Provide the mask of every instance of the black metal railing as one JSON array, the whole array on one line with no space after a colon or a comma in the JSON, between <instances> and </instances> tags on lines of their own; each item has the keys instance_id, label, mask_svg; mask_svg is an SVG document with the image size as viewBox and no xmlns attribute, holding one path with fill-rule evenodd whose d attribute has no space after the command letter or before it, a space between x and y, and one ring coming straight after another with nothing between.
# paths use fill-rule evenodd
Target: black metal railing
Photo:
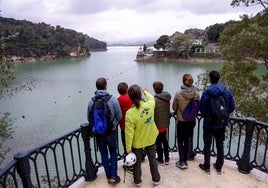
<instances>
[{"instance_id":1,"label":"black metal railing","mask_svg":"<svg viewBox=\"0 0 268 188\"><path fill-rule=\"evenodd\" d=\"M84 165L85 155L81 147L84 147L83 141L81 137L81 128L79 128L61 137L51 141L38 147L26 152L20 152L14 156L14 160L10 162L7 166L0 171L0 187L6 188L13 187L18 187L31 188L36 187L40 188L47 187L67 187L75 182L75 181L85 174Z\"/></svg>"},{"instance_id":2,"label":"black metal railing","mask_svg":"<svg viewBox=\"0 0 268 188\"><path fill-rule=\"evenodd\" d=\"M84 175L86 181L95 181L97 171L101 164L101 160L95 140L90 135L88 124L84 123L77 129L61 137L51 141L38 147L26 152L22 152L15 155L13 160L0 171L0 188L7 188L12 187L16 188L55 187L68 187ZM268 124L256 121L254 118L239 118L231 117L226 131L225 148L225 159L236 161L238 166L239 171L246 174L250 172L252 168L258 169L268 174L268 157L267 153L268 141ZM203 119L198 115L194 135L193 143L195 152L203 154L203 131L202 127ZM169 147L171 152L177 151L176 132L176 117L172 112L170 127L168 131L169 139ZM124 155L120 135L118 133L118 160L123 159ZM211 153L214 157L216 153L215 144L213 141Z\"/></svg>"}]
</instances>

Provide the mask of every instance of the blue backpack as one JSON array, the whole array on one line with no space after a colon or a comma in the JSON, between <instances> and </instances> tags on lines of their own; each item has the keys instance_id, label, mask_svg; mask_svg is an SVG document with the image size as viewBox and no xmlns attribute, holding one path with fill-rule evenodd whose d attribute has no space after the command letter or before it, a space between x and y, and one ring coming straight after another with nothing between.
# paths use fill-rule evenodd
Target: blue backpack
<instances>
[{"instance_id":1,"label":"blue backpack","mask_svg":"<svg viewBox=\"0 0 268 188\"><path fill-rule=\"evenodd\" d=\"M101 135L108 134L112 127L112 123L110 119L111 113L109 106L107 105L107 101L113 96L111 95L107 95L105 96L96 96L92 98L93 104L91 109L89 113L90 117L90 126L91 130L94 135Z\"/></svg>"}]
</instances>

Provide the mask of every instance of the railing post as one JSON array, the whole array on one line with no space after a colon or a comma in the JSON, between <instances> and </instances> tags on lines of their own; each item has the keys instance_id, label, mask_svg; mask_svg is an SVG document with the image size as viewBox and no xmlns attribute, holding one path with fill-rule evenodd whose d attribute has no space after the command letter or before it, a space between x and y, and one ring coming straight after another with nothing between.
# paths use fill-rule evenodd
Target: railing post
<instances>
[{"instance_id":1,"label":"railing post","mask_svg":"<svg viewBox=\"0 0 268 188\"><path fill-rule=\"evenodd\" d=\"M96 176L98 170L93 163L91 155L90 138L90 131L88 123L84 123L80 125L81 129L82 136L84 144L85 151L84 149L86 159L85 164L85 169L86 171L84 177L86 181L93 181L97 178L97 174Z\"/></svg>"},{"instance_id":2,"label":"railing post","mask_svg":"<svg viewBox=\"0 0 268 188\"><path fill-rule=\"evenodd\" d=\"M246 174L249 174L253 167L251 166L250 161L250 153L252 141L253 134L254 128L256 121L256 119L251 117L250 117L246 119L246 134L244 146L244 149L242 157L240 161L237 161L238 168L239 172Z\"/></svg>"},{"instance_id":3,"label":"railing post","mask_svg":"<svg viewBox=\"0 0 268 188\"><path fill-rule=\"evenodd\" d=\"M20 152L15 155L14 158L15 159L18 161L17 165L17 171L22 181L23 187L24 188L33 188L30 175L31 171L30 165L28 157L28 153L24 152Z\"/></svg>"}]
</instances>

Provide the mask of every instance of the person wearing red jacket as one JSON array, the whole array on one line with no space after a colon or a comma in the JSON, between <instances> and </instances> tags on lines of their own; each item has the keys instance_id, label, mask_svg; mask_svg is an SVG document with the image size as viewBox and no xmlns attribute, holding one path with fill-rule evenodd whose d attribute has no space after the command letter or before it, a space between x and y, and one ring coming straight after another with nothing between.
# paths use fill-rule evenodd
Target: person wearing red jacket
<instances>
[{"instance_id":1,"label":"person wearing red jacket","mask_svg":"<svg viewBox=\"0 0 268 188\"><path fill-rule=\"evenodd\" d=\"M124 151L126 154L125 139L125 120L126 112L133 104L133 103L130 98L127 92L128 90L128 84L124 82L120 82L118 85L117 89L120 95L118 98L117 98L121 108L122 112L122 117L120 121L119 122L120 127L121 131L121 132L122 143L124 147Z\"/></svg>"},{"instance_id":2,"label":"person wearing red jacket","mask_svg":"<svg viewBox=\"0 0 268 188\"><path fill-rule=\"evenodd\" d=\"M127 154L126 150L125 137L125 120L126 112L133 104L133 103L130 98L127 92L128 90L128 84L124 82L120 82L117 87L118 93L121 95L117 98L119 103L119 104L121 108L122 113L122 117L120 121L119 122L120 127L121 131L121 138L124 150L124 154L126 155ZM133 167L131 166L126 166L124 165L123 167L127 172L132 173L133 173Z\"/></svg>"}]
</instances>

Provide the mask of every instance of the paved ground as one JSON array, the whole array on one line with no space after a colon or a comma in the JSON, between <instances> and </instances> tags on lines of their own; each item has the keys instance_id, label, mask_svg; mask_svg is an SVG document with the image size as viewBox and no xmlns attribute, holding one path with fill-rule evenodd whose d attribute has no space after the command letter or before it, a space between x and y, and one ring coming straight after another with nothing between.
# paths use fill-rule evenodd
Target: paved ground
<instances>
[{"instance_id":1,"label":"paved ground","mask_svg":"<svg viewBox=\"0 0 268 188\"><path fill-rule=\"evenodd\" d=\"M226 160L223 167L223 171L222 175L218 175L215 169L211 167L211 173L207 174L200 169L199 170L198 164L203 162L203 155L197 155L195 160L188 162L189 169L182 170L176 167L175 163L178 158L178 153L170 153L171 161L169 165L159 166L160 174L162 178L162 184L157 187L162 188L205 188L268 188L268 175L258 170L253 169L250 174L242 174L237 170L237 166L235 162ZM122 168L122 162L119 162L119 169L118 173L121 178L121 182L114 186L108 184L103 169L99 169L98 177L95 181L91 182L85 182L83 177L69 188L108 188L112 187L121 188L125 188L134 187L131 182L132 182L132 174L126 173L125 183L123 182L124 178L124 172ZM146 157L146 161L142 165L142 178L143 182L141 187L148 188L153 187L153 186L149 169L149 163ZM211 164L215 163L215 158L211 158Z\"/></svg>"}]
</instances>

